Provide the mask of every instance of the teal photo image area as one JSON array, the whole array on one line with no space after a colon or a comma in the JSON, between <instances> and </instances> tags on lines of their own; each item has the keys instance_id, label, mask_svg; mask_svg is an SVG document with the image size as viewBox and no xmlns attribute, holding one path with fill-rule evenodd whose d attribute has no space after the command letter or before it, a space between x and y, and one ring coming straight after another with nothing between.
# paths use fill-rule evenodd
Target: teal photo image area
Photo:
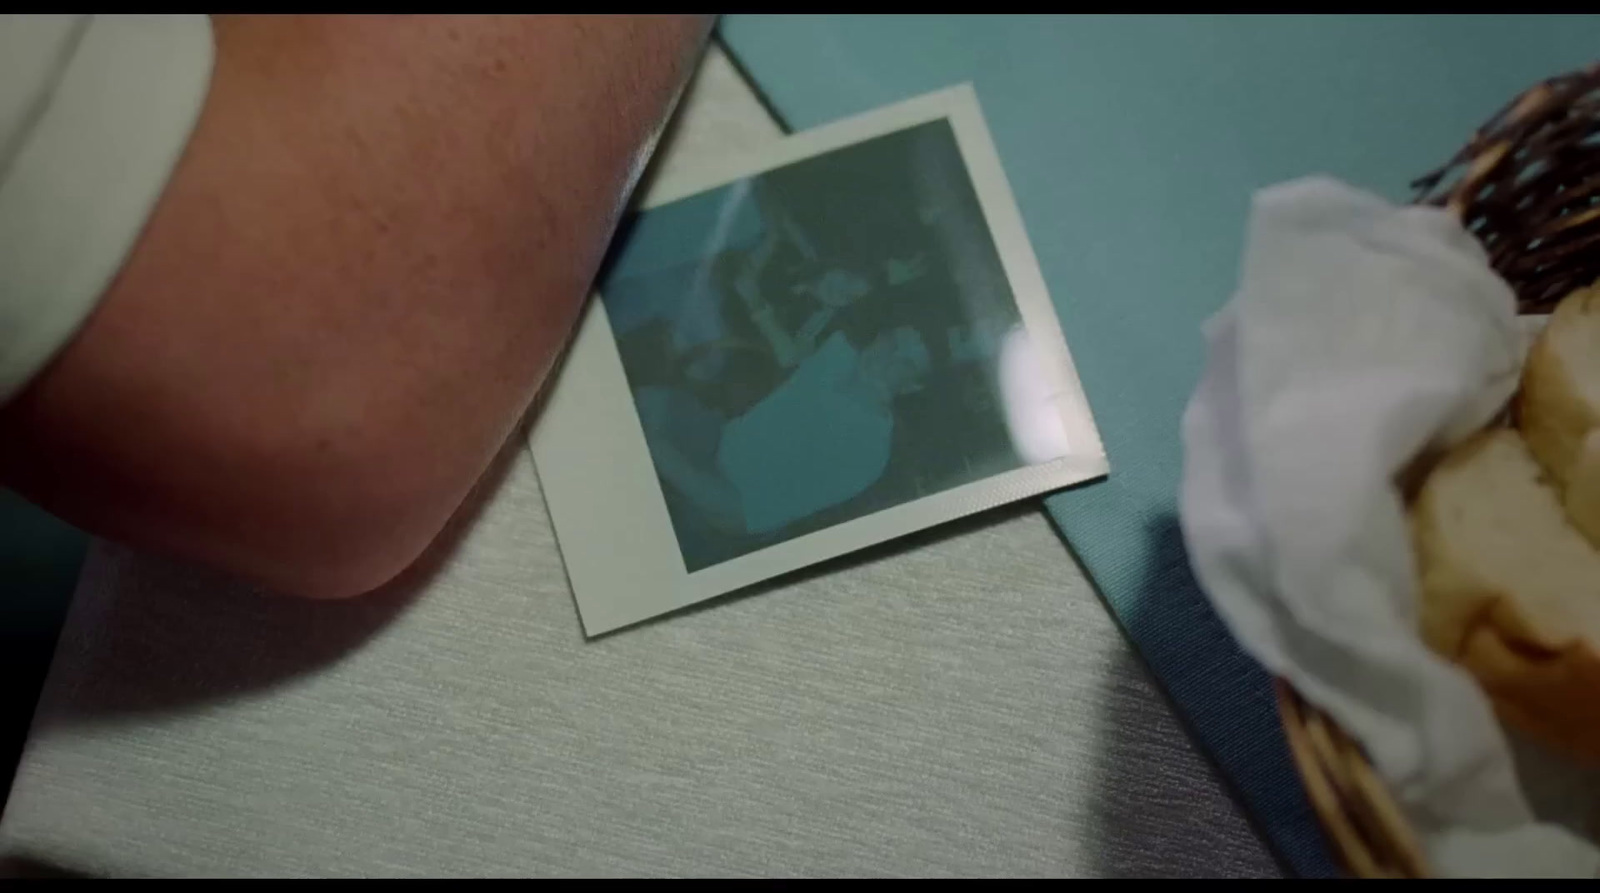
<instances>
[{"instance_id":1,"label":"teal photo image area","mask_svg":"<svg viewBox=\"0 0 1600 893\"><path fill-rule=\"evenodd\" d=\"M635 214L626 221L598 286L686 568L691 572L812 531L1058 455L1065 450L1035 449L1008 426L1002 384L1001 352L1024 336L1021 315L949 122L936 120L844 147Z\"/></svg>"}]
</instances>

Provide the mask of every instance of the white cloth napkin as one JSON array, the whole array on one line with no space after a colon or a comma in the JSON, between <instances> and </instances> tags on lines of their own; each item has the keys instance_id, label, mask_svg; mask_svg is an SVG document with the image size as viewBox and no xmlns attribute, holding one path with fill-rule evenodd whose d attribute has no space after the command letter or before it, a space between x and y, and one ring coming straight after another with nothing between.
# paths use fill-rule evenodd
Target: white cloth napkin
<instances>
[{"instance_id":1,"label":"white cloth napkin","mask_svg":"<svg viewBox=\"0 0 1600 893\"><path fill-rule=\"evenodd\" d=\"M1180 518L1194 571L1218 611L1247 652L1323 709L1363 743L1422 837L1434 870L1445 875L1596 875L1600 849L1556 825L1536 820L1520 787L1510 749L1486 698L1466 674L1428 651L1418 637L1414 566L1396 474L1425 449L1452 444L1485 424L1503 407L1517 386L1526 341L1508 285L1491 271L1480 245L1443 211L1397 206L1329 178L1314 177L1272 186L1254 196L1240 286L1230 302L1207 324L1209 364L1183 419L1185 454Z\"/></svg>"}]
</instances>

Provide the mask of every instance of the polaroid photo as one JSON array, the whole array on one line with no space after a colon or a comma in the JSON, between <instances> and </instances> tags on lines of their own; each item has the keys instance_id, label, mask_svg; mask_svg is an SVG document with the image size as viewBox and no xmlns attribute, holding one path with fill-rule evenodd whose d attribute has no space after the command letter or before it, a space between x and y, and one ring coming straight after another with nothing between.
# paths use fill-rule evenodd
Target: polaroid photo
<instances>
[{"instance_id":1,"label":"polaroid photo","mask_svg":"<svg viewBox=\"0 0 1600 893\"><path fill-rule=\"evenodd\" d=\"M963 85L798 134L704 182L704 174L654 183L636 212L624 221L565 363L530 434L531 447L586 635L604 633L907 533L1107 474L1107 460L1017 208L971 87Z\"/></svg>"}]
</instances>

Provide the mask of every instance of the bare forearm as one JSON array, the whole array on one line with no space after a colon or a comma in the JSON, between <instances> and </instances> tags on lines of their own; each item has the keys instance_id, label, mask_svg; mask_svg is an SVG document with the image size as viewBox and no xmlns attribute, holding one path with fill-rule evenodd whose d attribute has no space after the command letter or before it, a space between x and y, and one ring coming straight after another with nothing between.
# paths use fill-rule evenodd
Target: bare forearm
<instances>
[{"instance_id":1,"label":"bare forearm","mask_svg":"<svg viewBox=\"0 0 1600 893\"><path fill-rule=\"evenodd\" d=\"M198 558L309 594L350 594L381 582L424 547L492 457L540 385L577 313L622 201L705 34L705 21L672 18L458 17L218 17L218 62L210 96L187 152L132 256L81 335L0 418L4 475L31 495L89 528Z\"/></svg>"}]
</instances>

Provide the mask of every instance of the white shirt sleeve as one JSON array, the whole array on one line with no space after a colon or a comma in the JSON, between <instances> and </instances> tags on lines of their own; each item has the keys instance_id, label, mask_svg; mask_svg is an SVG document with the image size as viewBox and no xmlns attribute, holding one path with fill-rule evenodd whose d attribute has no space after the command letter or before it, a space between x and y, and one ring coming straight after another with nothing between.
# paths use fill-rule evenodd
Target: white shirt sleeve
<instances>
[{"instance_id":1,"label":"white shirt sleeve","mask_svg":"<svg viewBox=\"0 0 1600 893\"><path fill-rule=\"evenodd\" d=\"M12 396L56 354L85 320L131 250L185 146L209 87L214 48L207 16L25 15L0 14L0 403Z\"/></svg>"}]
</instances>

